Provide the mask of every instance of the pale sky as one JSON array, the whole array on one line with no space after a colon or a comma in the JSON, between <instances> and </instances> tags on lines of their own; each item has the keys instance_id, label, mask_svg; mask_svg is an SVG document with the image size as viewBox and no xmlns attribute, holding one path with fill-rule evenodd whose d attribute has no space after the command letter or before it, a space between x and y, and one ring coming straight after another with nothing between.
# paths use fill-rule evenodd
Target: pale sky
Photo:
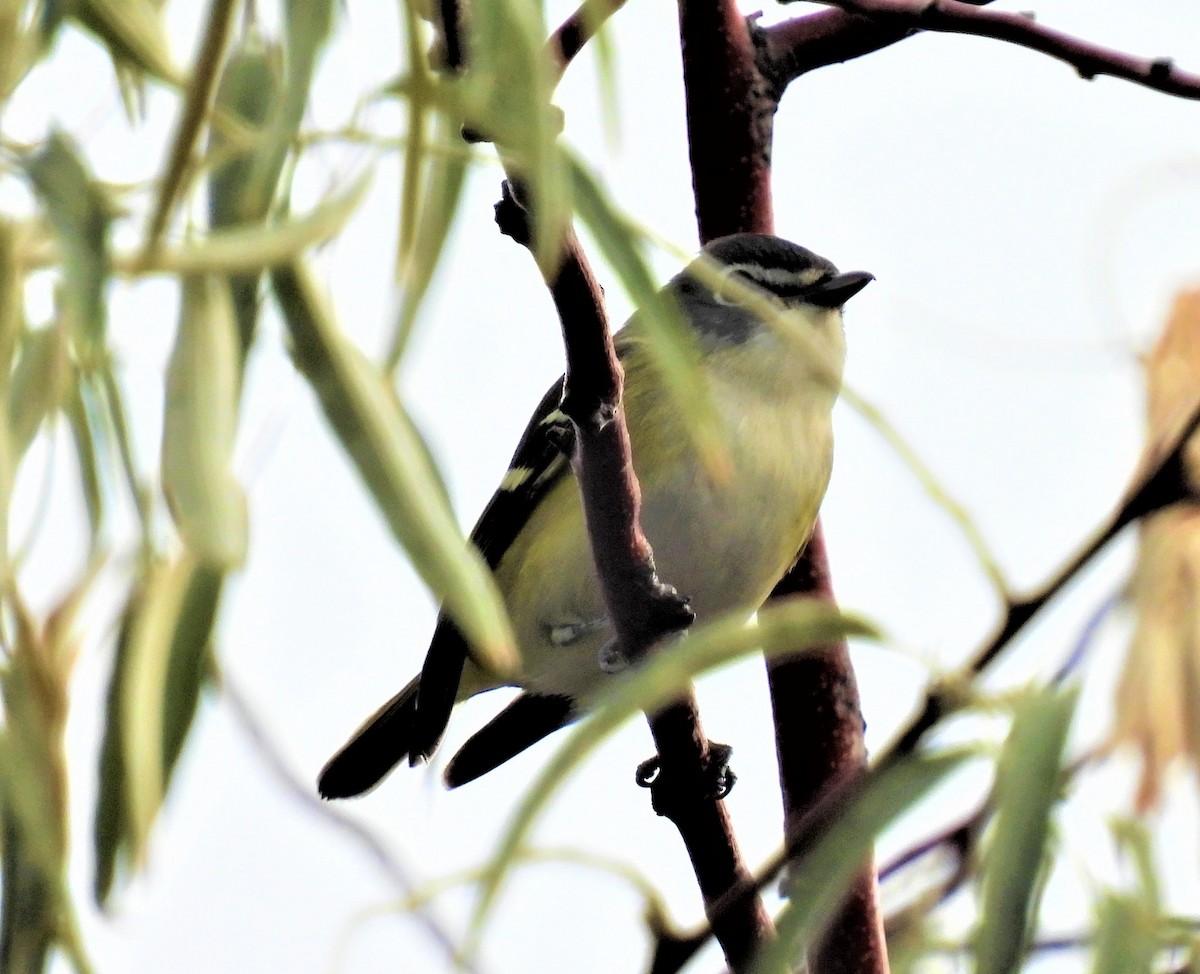
<instances>
[{"instance_id":1,"label":"pale sky","mask_svg":"<svg viewBox=\"0 0 1200 974\"><path fill-rule=\"evenodd\" d=\"M778 113L775 170L777 232L878 280L847 308L848 383L883 409L949 491L970 511L1014 584L1033 585L1051 573L1117 500L1140 450L1142 398L1138 360L1177 288L1200 280L1200 142L1194 105L1108 79L1087 83L1050 59L986 40L928 35L796 81ZM70 735L76 808L75 882L98 971L440 972L446 960L417 923L388 911L397 892L361 847L281 789L221 700L203 706L143 873L104 918L87 907L96 733L109 649L95 636L85 644ZM249 376L237 467L248 481L252 531L249 564L231 587L220 632L219 655L292 771L307 784L351 730L419 668L436 613L283 352L278 322L268 314ZM835 473L823 513L841 602L880 622L888 643L855 647L870 746L877 750L902 721L931 671L964 660L994 620L996 603L959 532L867 423L839 406ZM562 365L554 314L529 255L492 228L499 169L478 169L400 389L437 453L462 522L469 527L499 479L528 413ZM633 0L613 21L622 123L617 146L604 140L590 57L574 64L560 92L569 139L602 174L621 205L671 241L695 249L674 7ZM638 971L646 961L639 902L624 883L577 864L523 870L492 924L480 971ZM370 796L339 808L368 827L416 881L450 875L484 862L526 785L557 746L553 738L464 790L443 792L438 768L398 771ZM537 842L632 865L661 890L677 922L696 923L700 903L680 840L633 783L634 766L653 751L642 721L632 722L570 782L537 831ZM70 33L5 118L5 134L33 140L54 120L77 135L102 178L131 181L156 171L176 101L152 90L145 131L131 135L114 101L103 54ZM701 707L711 737L732 744L739 781L728 802L746 858L755 865L779 845L781 814L762 664L754 659L702 682ZM372 356L387 346L399 166L392 155L377 163L370 199L318 263L346 331ZM1140 54L1170 57L1200 71L1200 10L1165 0L1047 0L1036 7L1040 22ZM152 469L162 407L159 380L176 321L173 289L162 281L114 288L113 322L145 464ZM1133 773L1121 762L1085 783L1066 813L1064 866L1052 885L1047 912L1068 933L1088 922L1080 891L1118 875L1102 811L1128 811ZM319 76L312 125L338 125L357 95L394 74L399 34L394 3L351 3ZM1127 538L1024 639L991 685L1013 685L1053 671L1099 603L1121 584L1132 549ZM64 448L51 483L51 509L23 578L36 603L46 604L81 550L82 524ZM1161 819L1172 909L1197 913L1194 781L1181 775ZM1101 734L1126 623L1105 625L1075 731L1081 749ZM987 779L971 772L881 842L883 855L972 807ZM313 161L298 178L299 208L373 162L357 148ZM169 6L175 59L188 61L202 4L179 0ZM455 712L441 760L500 707L485 696ZM461 892L438 900L433 914L457 936L471 900ZM44 449L22 474L27 502L45 486ZM616 321L630 310L612 275L601 267ZM1038 970L1078 971L1087 960L1055 955ZM679 267L662 253L654 261L663 281ZM571 6L554 2L548 20L556 24Z\"/></svg>"}]
</instances>

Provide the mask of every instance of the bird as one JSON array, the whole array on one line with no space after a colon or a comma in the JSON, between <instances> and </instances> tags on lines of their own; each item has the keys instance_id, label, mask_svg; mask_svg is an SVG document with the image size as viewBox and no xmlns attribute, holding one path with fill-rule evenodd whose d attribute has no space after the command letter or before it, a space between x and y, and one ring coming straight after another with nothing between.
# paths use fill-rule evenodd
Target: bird
<instances>
[{"instance_id":1,"label":"bird","mask_svg":"<svg viewBox=\"0 0 1200 974\"><path fill-rule=\"evenodd\" d=\"M686 418L669 395L648 350L643 322L636 313L613 338L625 376L623 405L642 501L641 520L660 577L686 598L699 623L738 610L749 618L798 558L814 526L832 470L832 415L845 359L842 306L875 278L865 271L840 272L831 261L783 238L762 234L737 234L715 240L663 287L694 334L699 366L724 432L731 461L727 477L715 476L689 435ZM627 663L614 647L587 536L580 492L564 447L561 377L541 399L522 436L505 475L470 535L492 570L513 624L521 661L514 680L522 693L462 746L444 770L445 784L452 788L476 779L580 716ZM366 794L406 758L414 766L434 754L457 703L502 684L474 662L463 635L444 613L439 618L420 674L369 717L318 774L318 792L329 800ZM807 341L795 342L729 296L704 265L780 302Z\"/></svg>"}]
</instances>

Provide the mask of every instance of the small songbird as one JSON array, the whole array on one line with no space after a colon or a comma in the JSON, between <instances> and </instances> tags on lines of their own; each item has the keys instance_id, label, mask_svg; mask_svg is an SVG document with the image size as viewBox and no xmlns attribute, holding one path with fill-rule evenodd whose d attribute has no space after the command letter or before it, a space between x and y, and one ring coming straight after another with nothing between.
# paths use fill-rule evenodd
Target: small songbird
<instances>
[{"instance_id":1,"label":"small songbird","mask_svg":"<svg viewBox=\"0 0 1200 974\"><path fill-rule=\"evenodd\" d=\"M698 454L684 420L651 359L637 314L614 338L625 375L624 408L642 500L642 526L653 550L658 575L686 598L700 623L732 611L754 612L797 558L812 530L830 476L832 459L831 415L845 359L841 306L874 278L866 272L840 273L830 261L773 235L741 234L712 241L703 252L728 274L780 301L806 338L800 342L754 316L700 271L700 258L666 284L699 342L700 364L731 454L730 475L717 478ZM513 623L520 652L519 697L463 745L444 773L450 788L477 778L576 718L623 664L602 601L584 521L580 492L562 445L561 378L542 399L522 436L507 472L471 535L492 570ZM463 636L444 615L439 620L420 674L367 720L321 771L318 789L325 798L345 798L368 791L406 757L414 765L434 753L456 703L500 684L471 660Z\"/></svg>"}]
</instances>

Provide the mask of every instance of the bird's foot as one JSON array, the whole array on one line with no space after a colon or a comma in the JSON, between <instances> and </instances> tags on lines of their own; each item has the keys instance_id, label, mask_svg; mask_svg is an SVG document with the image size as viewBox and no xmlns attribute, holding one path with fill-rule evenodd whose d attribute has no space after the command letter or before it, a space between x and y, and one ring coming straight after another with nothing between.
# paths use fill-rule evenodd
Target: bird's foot
<instances>
[{"instance_id":1,"label":"bird's foot","mask_svg":"<svg viewBox=\"0 0 1200 974\"><path fill-rule=\"evenodd\" d=\"M707 760L700 776L694 783L695 789L690 797L683 790L683 775L664 773L661 758L657 755L640 763L634 775L638 786L651 789L653 806L658 814L665 815L668 808L690 798L702 800L722 800L729 794L738 778L729 763L732 755L732 746L709 741Z\"/></svg>"}]
</instances>

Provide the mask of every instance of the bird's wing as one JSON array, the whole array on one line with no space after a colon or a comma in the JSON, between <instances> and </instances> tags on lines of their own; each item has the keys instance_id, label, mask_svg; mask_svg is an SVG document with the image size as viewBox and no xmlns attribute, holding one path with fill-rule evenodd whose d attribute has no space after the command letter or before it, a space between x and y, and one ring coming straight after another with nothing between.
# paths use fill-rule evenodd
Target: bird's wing
<instances>
[{"instance_id":1,"label":"bird's wing","mask_svg":"<svg viewBox=\"0 0 1200 974\"><path fill-rule=\"evenodd\" d=\"M562 454L561 441L555 436L565 418L559 409L564 381L561 376L551 387L539 403L520 440L501 484L482 513L471 533L471 539L483 555L488 565L494 570L542 498L570 470L568 459Z\"/></svg>"},{"instance_id":2,"label":"bird's wing","mask_svg":"<svg viewBox=\"0 0 1200 974\"><path fill-rule=\"evenodd\" d=\"M555 435L563 415L559 410L564 380L560 377L544 395L522 435L504 478L473 529L471 539L483 555L490 568L495 569L543 496L569 472L570 466ZM427 757L433 753L444 732L457 697L463 670L470 649L460 630L443 614L439 619L423 664L408 754L413 758Z\"/></svg>"}]
</instances>

